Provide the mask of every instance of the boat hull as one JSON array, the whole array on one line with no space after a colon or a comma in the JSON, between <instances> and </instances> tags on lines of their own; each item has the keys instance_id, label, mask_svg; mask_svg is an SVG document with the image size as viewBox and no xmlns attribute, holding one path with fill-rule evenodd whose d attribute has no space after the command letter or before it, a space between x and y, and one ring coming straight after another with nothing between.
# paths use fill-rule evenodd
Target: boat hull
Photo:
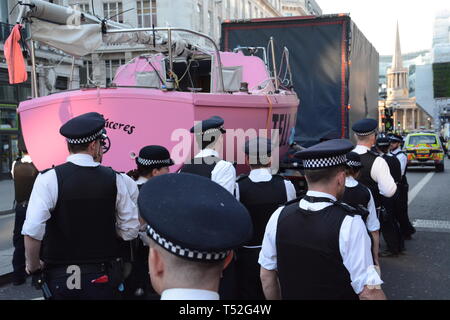
<instances>
[{"instance_id":1,"label":"boat hull","mask_svg":"<svg viewBox=\"0 0 450 320\"><path fill-rule=\"evenodd\" d=\"M168 149L177 164L170 169L175 172L186 159L190 159L195 151L192 147L192 136L188 131L195 122L216 115L223 117L227 131L224 146L228 145L227 137L238 130L247 131L252 128L257 131L267 129L279 129L281 146L280 153L286 152L288 138L296 122L297 109L299 101L295 94L282 95L216 94L177 92L166 92L154 89L138 88L108 88L104 89L93 89L64 92L22 102L19 107L22 130L29 153L38 169L42 170L65 162L69 154L65 138L59 134L60 127L71 118L87 112L97 112L104 115L107 122L107 133L110 139L110 149L103 157L103 164L124 172L136 168L134 157L144 145L162 145ZM225 146L223 156L228 160L242 162L234 152L233 156ZM243 141L236 141L232 148L235 152L241 150ZM242 140L240 136L232 140Z\"/></svg>"}]
</instances>

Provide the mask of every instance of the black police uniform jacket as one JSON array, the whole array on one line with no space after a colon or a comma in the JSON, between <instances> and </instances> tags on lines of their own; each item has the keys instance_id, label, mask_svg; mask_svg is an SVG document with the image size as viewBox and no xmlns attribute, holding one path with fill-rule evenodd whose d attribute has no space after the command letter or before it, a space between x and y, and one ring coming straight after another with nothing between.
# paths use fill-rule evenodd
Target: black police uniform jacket
<instances>
[{"instance_id":1,"label":"black police uniform jacket","mask_svg":"<svg viewBox=\"0 0 450 320\"><path fill-rule=\"evenodd\" d=\"M179 171L181 173L187 173L199 175L211 179L212 177L212 172L217 164L221 159L217 157L213 156L207 156L209 157L195 158L191 159L190 163L185 163ZM197 163L200 162L202 163Z\"/></svg>"},{"instance_id":2,"label":"black police uniform jacket","mask_svg":"<svg viewBox=\"0 0 450 320\"><path fill-rule=\"evenodd\" d=\"M339 236L341 225L347 215L353 216L352 212L343 205L335 204L319 211L312 212L301 209L297 200L285 207L280 214L277 225L276 240L278 273L281 289L282 299L289 300L354 300L358 299L351 285L350 275L343 262L339 247Z\"/></svg>"},{"instance_id":3,"label":"black police uniform jacket","mask_svg":"<svg viewBox=\"0 0 450 320\"><path fill-rule=\"evenodd\" d=\"M250 246L260 246L262 243L266 226L271 216L276 209L287 202L287 193L283 176L273 175L271 181L254 183L247 175L245 175L238 178L237 182L239 186L239 198L241 203L246 207L250 214L253 224L253 235L251 240L245 245Z\"/></svg>"},{"instance_id":4,"label":"black police uniform jacket","mask_svg":"<svg viewBox=\"0 0 450 320\"><path fill-rule=\"evenodd\" d=\"M356 186L352 187L345 187L345 191L341 201L349 205L354 208L359 208L363 207L367 210L360 210L360 214L364 222L366 222L368 217L369 213L367 209L371 198L370 190L359 182Z\"/></svg>"},{"instance_id":5,"label":"black police uniform jacket","mask_svg":"<svg viewBox=\"0 0 450 320\"><path fill-rule=\"evenodd\" d=\"M376 208L379 208L382 204L382 198L378 186L377 182L374 181L371 176L371 172L373 165L375 161L379 155L374 152L370 150L367 153L360 155L362 166L360 177L357 179L360 183L369 188L374 198Z\"/></svg>"},{"instance_id":6,"label":"black police uniform jacket","mask_svg":"<svg viewBox=\"0 0 450 320\"><path fill-rule=\"evenodd\" d=\"M51 218L47 221L45 234L43 242L43 250L42 257L43 261L49 264L61 265L106 262L117 258L119 240L116 234L116 198L117 194L116 177L116 172L110 168L102 166L94 167L84 167L68 162L55 168L58 184L58 197L55 208L51 213Z\"/></svg>"},{"instance_id":7,"label":"black police uniform jacket","mask_svg":"<svg viewBox=\"0 0 450 320\"><path fill-rule=\"evenodd\" d=\"M396 156L390 155L383 155L383 157L388 165L391 174L396 184L400 183L402 179L402 175L401 166L400 162Z\"/></svg>"}]
</instances>

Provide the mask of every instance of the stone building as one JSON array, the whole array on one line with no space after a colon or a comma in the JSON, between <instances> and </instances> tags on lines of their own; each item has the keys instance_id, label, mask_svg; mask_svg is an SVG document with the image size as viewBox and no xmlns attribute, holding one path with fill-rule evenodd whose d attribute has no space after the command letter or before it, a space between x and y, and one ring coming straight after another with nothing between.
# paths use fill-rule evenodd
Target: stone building
<instances>
[{"instance_id":1,"label":"stone building","mask_svg":"<svg viewBox=\"0 0 450 320\"><path fill-rule=\"evenodd\" d=\"M380 128L382 128L382 119L384 116L384 111L385 107L394 107L394 128L395 130L403 133L423 129L430 129L433 122L432 116L425 111L416 101L416 97L409 97L409 81L408 77L409 73L409 69L404 67L401 51L400 38L398 24L397 29L395 47L395 52L392 59L392 64L387 73L387 81L386 85L387 89L387 95L386 100L380 100L379 104L380 120Z\"/></svg>"},{"instance_id":2,"label":"stone building","mask_svg":"<svg viewBox=\"0 0 450 320\"><path fill-rule=\"evenodd\" d=\"M3 50L5 42L9 35L12 28L16 22L18 11L17 0L0 0L0 179L10 178L10 172L12 163L17 157L19 153L18 148L18 143L20 128L20 122L16 111L20 102L32 97L31 70L31 62L28 56L27 62L28 80L24 83L13 85L9 84L8 71L6 61ZM43 96L60 91L79 87L79 68L83 66L83 61L80 59L74 59L58 50L36 43L35 51L37 70L38 90L39 96ZM72 73L72 62L74 62L74 67Z\"/></svg>"}]
</instances>

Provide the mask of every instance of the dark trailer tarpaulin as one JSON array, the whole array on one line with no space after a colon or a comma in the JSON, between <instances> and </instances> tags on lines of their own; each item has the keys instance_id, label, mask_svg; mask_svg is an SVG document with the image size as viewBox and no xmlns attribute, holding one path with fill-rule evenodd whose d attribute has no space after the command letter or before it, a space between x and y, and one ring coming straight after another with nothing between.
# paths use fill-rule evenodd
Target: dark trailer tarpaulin
<instances>
[{"instance_id":1,"label":"dark trailer tarpaulin","mask_svg":"<svg viewBox=\"0 0 450 320\"><path fill-rule=\"evenodd\" d=\"M378 119L378 98L379 54L351 20L349 16L342 15L316 17L289 17L234 21L222 23L221 50L230 51L237 47L267 47L270 37L274 36L276 52L276 61L278 69L284 46L289 49L290 63L293 75L294 88L300 99L300 103L296 127L295 140L302 145L310 145L318 142L320 138L329 133L337 131L341 133L342 137L349 138L352 123L364 117L373 117Z\"/></svg>"}]
</instances>

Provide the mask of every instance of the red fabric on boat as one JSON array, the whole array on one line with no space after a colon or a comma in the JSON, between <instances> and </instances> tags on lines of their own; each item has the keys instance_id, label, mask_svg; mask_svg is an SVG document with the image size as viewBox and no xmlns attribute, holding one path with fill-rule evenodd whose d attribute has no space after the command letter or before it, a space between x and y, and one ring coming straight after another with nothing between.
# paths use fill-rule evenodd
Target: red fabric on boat
<instances>
[{"instance_id":1,"label":"red fabric on boat","mask_svg":"<svg viewBox=\"0 0 450 320\"><path fill-rule=\"evenodd\" d=\"M20 30L22 27L22 25L15 25L9 36L6 41L4 47L4 51L7 64L8 68L9 78L9 83L12 84L22 83L27 81L27 73L23 55L19 42L21 38Z\"/></svg>"}]
</instances>

